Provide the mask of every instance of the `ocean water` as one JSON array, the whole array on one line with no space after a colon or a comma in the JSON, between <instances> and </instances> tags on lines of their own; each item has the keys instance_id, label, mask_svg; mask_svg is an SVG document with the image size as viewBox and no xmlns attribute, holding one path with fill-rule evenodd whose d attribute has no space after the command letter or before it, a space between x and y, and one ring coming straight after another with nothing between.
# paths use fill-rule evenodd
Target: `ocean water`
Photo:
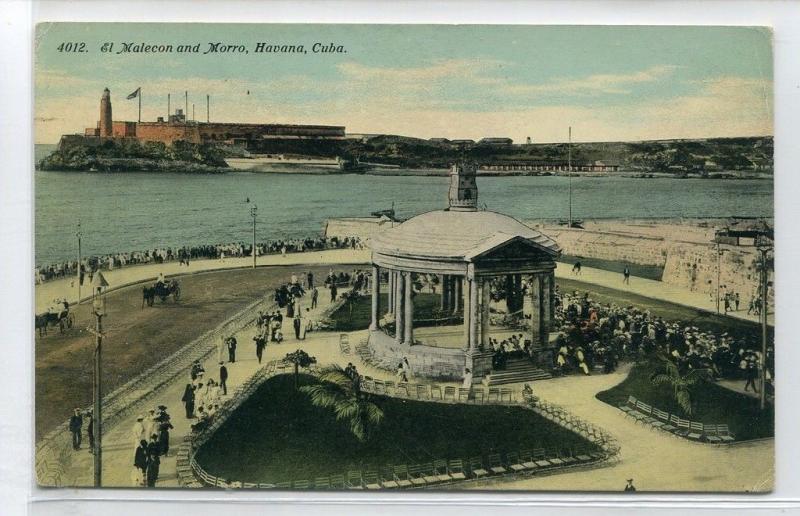
<instances>
[{"instance_id":1,"label":"ocean water","mask_svg":"<svg viewBox=\"0 0 800 516\"><path fill-rule=\"evenodd\" d=\"M258 206L258 240L320 235L328 217L362 216L394 205L400 217L409 217L422 212L443 208L446 204L448 181L445 177L415 177L347 175L328 176L242 173L203 175L151 173L109 174L35 171L35 248L37 265L76 258L77 252L76 227L81 221L83 255L100 254L157 247L247 241L253 238L249 199ZM764 180L704 180L601 178L573 178L573 218L647 218L672 217L773 216L773 184ZM520 219L560 219L568 216L568 178L561 177L478 178L480 204ZM37 156L46 151L37 147Z\"/></svg>"}]
</instances>

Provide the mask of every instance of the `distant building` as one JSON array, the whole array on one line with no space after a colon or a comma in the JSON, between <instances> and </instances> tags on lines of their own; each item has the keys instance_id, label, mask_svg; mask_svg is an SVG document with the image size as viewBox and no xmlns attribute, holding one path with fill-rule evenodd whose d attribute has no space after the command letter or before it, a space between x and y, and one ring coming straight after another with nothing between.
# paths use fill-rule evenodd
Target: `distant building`
<instances>
[{"instance_id":1,"label":"distant building","mask_svg":"<svg viewBox=\"0 0 800 516\"><path fill-rule=\"evenodd\" d=\"M486 137L488 138L483 138L477 143L480 145L513 145L513 139L505 137Z\"/></svg>"},{"instance_id":2,"label":"distant building","mask_svg":"<svg viewBox=\"0 0 800 516\"><path fill-rule=\"evenodd\" d=\"M450 144L455 145L470 145L475 144L475 141L471 139L455 139L450 141Z\"/></svg>"},{"instance_id":3,"label":"distant building","mask_svg":"<svg viewBox=\"0 0 800 516\"><path fill-rule=\"evenodd\" d=\"M448 143L451 141L446 138L440 138L436 137L438 138L430 138L428 141L432 143Z\"/></svg>"},{"instance_id":4,"label":"distant building","mask_svg":"<svg viewBox=\"0 0 800 516\"><path fill-rule=\"evenodd\" d=\"M166 123L161 116L154 122L113 121L109 88L105 88L103 92L100 105L100 119L95 128L85 128L84 136L102 138L132 138L146 142L159 142L169 145L176 141L181 140L193 143L206 143L213 142L243 144L264 140L277 139L289 140L296 139L304 140L325 139L341 140L345 138L345 126L270 124L236 123L217 123L188 121L183 109L176 109L174 114L169 114Z\"/></svg>"}]
</instances>

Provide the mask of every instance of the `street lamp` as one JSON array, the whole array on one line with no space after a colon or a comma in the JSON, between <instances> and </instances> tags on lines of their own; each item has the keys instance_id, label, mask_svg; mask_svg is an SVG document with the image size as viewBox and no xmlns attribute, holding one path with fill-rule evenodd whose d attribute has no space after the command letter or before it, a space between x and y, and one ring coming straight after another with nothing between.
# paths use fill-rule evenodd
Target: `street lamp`
<instances>
[{"instance_id":1,"label":"street lamp","mask_svg":"<svg viewBox=\"0 0 800 516\"><path fill-rule=\"evenodd\" d=\"M96 325L95 329L89 328L89 331L95 335L93 394L94 413L93 420L94 446L94 486L100 488L102 472L101 448L102 425L101 402L102 393L101 388L101 355L103 334L102 329L102 318L106 313L106 293L109 285L99 269L92 278L92 296L93 310L96 320Z\"/></svg>"},{"instance_id":2,"label":"street lamp","mask_svg":"<svg viewBox=\"0 0 800 516\"><path fill-rule=\"evenodd\" d=\"M253 264L253 269L257 268L256 267L257 252L256 251L256 227L257 209L257 205L254 204L251 208L250 211L253 221L253 242L252 246Z\"/></svg>"},{"instance_id":3,"label":"street lamp","mask_svg":"<svg viewBox=\"0 0 800 516\"><path fill-rule=\"evenodd\" d=\"M767 325L768 303L767 295L768 293L768 270L767 255L773 248L774 244L772 239L765 235L759 234L756 238L755 245L760 254L760 285L761 309L760 314L762 334L761 336L762 344L760 364L761 368L760 388L760 408L764 410L766 402L766 395L765 391L766 383L766 365L767 343Z\"/></svg>"},{"instance_id":4,"label":"street lamp","mask_svg":"<svg viewBox=\"0 0 800 516\"><path fill-rule=\"evenodd\" d=\"M720 291L721 261L721 257L727 250L720 247L721 242L720 237L722 233L718 231L715 234L715 239L717 260L716 281L716 311L718 315L720 312ZM725 228L724 232L728 232L728 228Z\"/></svg>"},{"instance_id":5,"label":"street lamp","mask_svg":"<svg viewBox=\"0 0 800 516\"><path fill-rule=\"evenodd\" d=\"M78 248L77 273L78 295L78 304L82 303L81 302L81 263L82 261L81 244L82 233L81 228L81 223L79 219L77 226L77 230L76 233Z\"/></svg>"}]
</instances>

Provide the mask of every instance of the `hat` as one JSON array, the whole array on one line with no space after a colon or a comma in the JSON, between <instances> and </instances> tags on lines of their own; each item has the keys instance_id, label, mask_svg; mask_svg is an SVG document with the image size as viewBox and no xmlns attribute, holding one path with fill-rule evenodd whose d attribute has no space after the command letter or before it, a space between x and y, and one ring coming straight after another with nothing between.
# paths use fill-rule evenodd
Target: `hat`
<instances>
[{"instance_id":1,"label":"hat","mask_svg":"<svg viewBox=\"0 0 800 516\"><path fill-rule=\"evenodd\" d=\"M224 365L224 362L220 361L219 364L220 365Z\"/></svg>"},{"instance_id":2,"label":"hat","mask_svg":"<svg viewBox=\"0 0 800 516\"><path fill-rule=\"evenodd\" d=\"M159 405L157 408L161 410L166 410L167 408L167 407L163 405Z\"/></svg>"},{"instance_id":3,"label":"hat","mask_svg":"<svg viewBox=\"0 0 800 516\"><path fill-rule=\"evenodd\" d=\"M138 417L137 415L137 421L143 421L144 417L143 415L139 415Z\"/></svg>"}]
</instances>

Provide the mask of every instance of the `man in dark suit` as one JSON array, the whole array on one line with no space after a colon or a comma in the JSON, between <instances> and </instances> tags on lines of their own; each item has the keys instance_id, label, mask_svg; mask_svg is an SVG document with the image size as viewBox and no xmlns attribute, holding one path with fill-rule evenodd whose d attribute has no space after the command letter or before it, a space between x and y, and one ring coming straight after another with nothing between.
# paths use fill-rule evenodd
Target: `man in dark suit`
<instances>
[{"instance_id":1,"label":"man in dark suit","mask_svg":"<svg viewBox=\"0 0 800 516\"><path fill-rule=\"evenodd\" d=\"M73 449L76 450L80 449L81 441L81 434L82 426L83 422L80 409L76 408L73 415L70 417L69 424L69 429L72 434L72 441Z\"/></svg>"},{"instance_id":2,"label":"man in dark suit","mask_svg":"<svg viewBox=\"0 0 800 516\"><path fill-rule=\"evenodd\" d=\"M299 314L296 314L298 315L294 317L293 322L293 326L295 334L296 339L299 340L300 338L301 320L299 316Z\"/></svg>"},{"instance_id":3,"label":"man in dark suit","mask_svg":"<svg viewBox=\"0 0 800 516\"><path fill-rule=\"evenodd\" d=\"M226 383L228 376L228 372L223 362L219 362L220 367L219 374L220 382L220 386L223 392L223 395L227 395L227 388ZM259 361L260 363L260 356Z\"/></svg>"},{"instance_id":4,"label":"man in dark suit","mask_svg":"<svg viewBox=\"0 0 800 516\"><path fill-rule=\"evenodd\" d=\"M183 396L181 400L185 406L185 410L186 418L189 419L194 417L194 412L195 398L194 387L192 383L187 383L185 389Z\"/></svg>"},{"instance_id":5,"label":"man in dark suit","mask_svg":"<svg viewBox=\"0 0 800 516\"><path fill-rule=\"evenodd\" d=\"M331 302L335 302L338 292L338 291L337 287L335 283L332 283L330 289L331 298Z\"/></svg>"},{"instance_id":6,"label":"man in dark suit","mask_svg":"<svg viewBox=\"0 0 800 516\"><path fill-rule=\"evenodd\" d=\"M307 274L307 289L310 290L314 287L314 282L313 284L314 277L313 273L309 271Z\"/></svg>"},{"instance_id":7,"label":"man in dark suit","mask_svg":"<svg viewBox=\"0 0 800 516\"><path fill-rule=\"evenodd\" d=\"M227 342L229 357L229 362L235 363L235 359L237 342L236 337L232 336L228 338Z\"/></svg>"}]
</instances>

